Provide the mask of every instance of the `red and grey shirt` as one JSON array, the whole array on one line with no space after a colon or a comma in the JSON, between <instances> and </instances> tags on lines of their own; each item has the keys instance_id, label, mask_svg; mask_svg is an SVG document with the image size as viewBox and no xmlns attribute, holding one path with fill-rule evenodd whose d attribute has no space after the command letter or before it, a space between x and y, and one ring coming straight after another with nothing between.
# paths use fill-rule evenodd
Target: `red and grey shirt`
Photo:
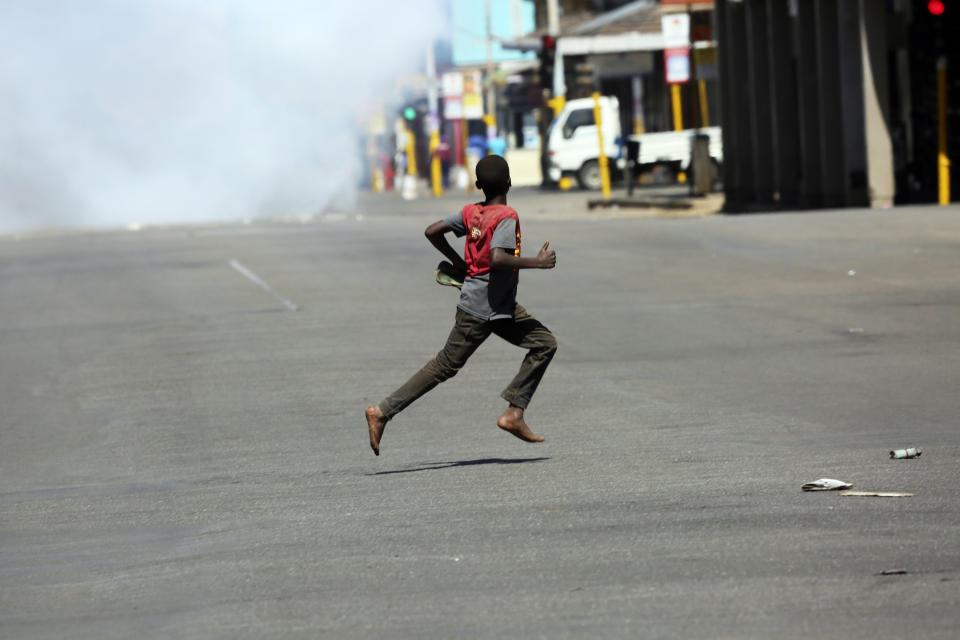
<instances>
[{"instance_id":1,"label":"red and grey shirt","mask_svg":"<svg viewBox=\"0 0 960 640\"><path fill-rule=\"evenodd\" d=\"M493 248L500 248L510 251L519 257L521 249L521 233L517 212L508 206L471 204L464 207L461 212L444 219L444 223L459 237L466 236L464 254L467 265L467 276L462 288L458 307L471 315L487 320L513 318L518 277L516 270L493 270L490 266L490 256Z\"/></svg>"}]
</instances>

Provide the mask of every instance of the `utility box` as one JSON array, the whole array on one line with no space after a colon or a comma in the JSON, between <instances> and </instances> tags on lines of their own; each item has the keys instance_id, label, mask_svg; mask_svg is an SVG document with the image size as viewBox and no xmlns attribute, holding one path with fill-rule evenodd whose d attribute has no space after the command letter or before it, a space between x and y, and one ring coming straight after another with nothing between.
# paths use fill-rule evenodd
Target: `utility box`
<instances>
[{"instance_id":1,"label":"utility box","mask_svg":"<svg viewBox=\"0 0 960 640\"><path fill-rule=\"evenodd\" d=\"M627 194L631 196L636 183L637 177L639 173L640 141L636 139L629 138L625 141L626 153L626 172Z\"/></svg>"},{"instance_id":2,"label":"utility box","mask_svg":"<svg viewBox=\"0 0 960 640\"><path fill-rule=\"evenodd\" d=\"M704 196L711 192L714 179L714 166L710 156L710 137L705 134L698 133L691 136L691 157L690 168L693 174L693 178L690 183L691 187L691 194L695 196Z\"/></svg>"}]
</instances>

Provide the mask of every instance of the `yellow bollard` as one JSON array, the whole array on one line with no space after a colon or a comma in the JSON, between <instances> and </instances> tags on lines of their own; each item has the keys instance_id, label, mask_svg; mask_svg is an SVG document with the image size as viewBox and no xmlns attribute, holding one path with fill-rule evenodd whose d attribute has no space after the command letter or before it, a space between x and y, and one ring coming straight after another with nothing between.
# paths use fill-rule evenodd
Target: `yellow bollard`
<instances>
[{"instance_id":1,"label":"yellow bollard","mask_svg":"<svg viewBox=\"0 0 960 640\"><path fill-rule=\"evenodd\" d=\"M683 130L683 128L681 94L681 88L679 84L671 84L671 97L674 128L675 131L679 131Z\"/></svg>"},{"instance_id":2,"label":"yellow bollard","mask_svg":"<svg viewBox=\"0 0 960 640\"><path fill-rule=\"evenodd\" d=\"M707 93L705 81L701 79L698 83L702 124L703 127L709 127L709 117L708 108Z\"/></svg>"},{"instance_id":3,"label":"yellow bollard","mask_svg":"<svg viewBox=\"0 0 960 640\"><path fill-rule=\"evenodd\" d=\"M552 108L554 116L555 117L559 115L563 109L565 105L565 96L557 96L547 101L548 106Z\"/></svg>"},{"instance_id":4,"label":"yellow bollard","mask_svg":"<svg viewBox=\"0 0 960 640\"><path fill-rule=\"evenodd\" d=\"M431 157L431 177L433 196L438 197L443 195L442 175L441 162L439 158L436 154L436 150L440 143L439 131L433 131L430 136L429 149Z\"/></svg>"},{"instance_id":5,"label":"yellow bollard","mask_svg":"<svg viewBox=\"0 0 960 640\"><path fill-rule=\"evenodd\" d=\"M610 178L608 162L603 139L602 122L602 116L600 104L600 92L593 92L595 124L597 128L599 148L599 154L598 161L601 180L602 194L605 200L610 198Z\"/></svg>"},{"instance_id":6,"label":"yellow bollard","mask_svg":"<svg viewBox=\"0 0 960 640\"><path fill-rule=\"evenodd\" d=\"M415 148L415 139L413 131L407 125L406 130L406 142L405 149L407 160L407 174L413 176L417 176L417 170Z\"/></svg>"},{"instance_id":7,"label":"yellow bollard","mask_svg":"<svg viewBox=\"0 0 960 640\"><path fill-rule=\"evenodd\" d=\"M947 62L946 57L942 56L938 59L937 67L938 117L938 161L939 205L946 205L950 203L950 162L948 154L947 135Z\"/></svg>"}]
</instances>

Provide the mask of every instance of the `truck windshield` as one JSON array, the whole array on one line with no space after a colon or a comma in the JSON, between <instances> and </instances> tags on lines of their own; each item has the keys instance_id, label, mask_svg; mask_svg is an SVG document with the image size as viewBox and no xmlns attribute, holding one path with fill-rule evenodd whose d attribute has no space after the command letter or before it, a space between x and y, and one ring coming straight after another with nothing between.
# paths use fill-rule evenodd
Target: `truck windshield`
<instances>
[{"instance_id":1,"label":"truck windshield","mask_svg":"<svg viewBox=\"0 0 960 640\"><path fill-rule=\"evenodd\" d=\"M578 109L571 112L570 113L563 127L563 134L565 138L571 138L578 127L587 126L595 125L594 113L593 109Z\"/></svg>"}]
</instances>

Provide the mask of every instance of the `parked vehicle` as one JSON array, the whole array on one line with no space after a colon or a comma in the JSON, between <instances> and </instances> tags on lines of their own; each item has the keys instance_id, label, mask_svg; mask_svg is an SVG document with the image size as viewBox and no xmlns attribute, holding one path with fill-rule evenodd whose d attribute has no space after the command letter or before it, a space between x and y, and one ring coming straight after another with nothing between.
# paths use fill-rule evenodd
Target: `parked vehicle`
<instances>
[{"instance_id":1,"label":"parked vehicle","mask_svg":"<svg viewBox=\"0 0 960 640\"><path fill-rule=\"evenodd\" d=\"M574 176L582 189L600 189L598 132L594 116L594 98L569 100L561 112L552 122L547 132L544 165L546 177L550 182L558 182L564 177ZM722 164L721 130L718 126L709 128L650 133L628 136L629 139L639 141L639 160L637 173L647 172L660 164L675 172L688 170L691 156L691 137L696 134L707 134L710 139L710 154L716 165ZM622 169L626 166L623 140L621 132L617 97L601 96L600 104L604 146L611 170Z\"/></svg>"}]
</instances>

